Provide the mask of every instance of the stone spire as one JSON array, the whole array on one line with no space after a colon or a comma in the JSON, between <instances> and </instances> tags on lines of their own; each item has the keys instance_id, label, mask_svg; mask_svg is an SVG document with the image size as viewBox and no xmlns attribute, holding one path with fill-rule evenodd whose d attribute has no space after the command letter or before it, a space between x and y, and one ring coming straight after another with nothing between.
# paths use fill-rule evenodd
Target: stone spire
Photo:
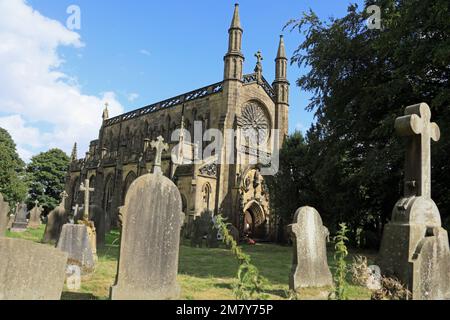
<instances>
[{"instance_id":1,"label":"stone spire","mask_svg":"<svg viewBox=\"0 0 450 320\"><path fill-rule=\"evenodd\" d=\"M71 161L74 162L78 160L77 149L77 143L75 142L72 150L71 157Z\"/></svg>"},{"instance_id":2,"label":"stone spire","mask_svg":"<svg viewBox=\"0 0 450 320\"><path fill-rule=\"evenodd\" d=\"M283 36L281 35L280 34L280 39L278 51L277 55L277 59L285 59L287 60L285 47L284 40Z\"/></svg>"},{"instance_id":3,"label":"stone spire","mask_svg":"<svg viewBox=\"0 0 450 320\"><path fill-rule=\"evenodd\" d=\"M276 108L278 114L277 119L276 128L280 130L280 146L281 146L287 133L288 123L289 94L290 84L287 78L287 71L288 59L286 55L286 51L285 46L284 39L282 35L280 35L279 45L278 47L277 56L275 60L276 69L275 72L275 80L273 83L273 87L276 94Z\"/></svg>"},{"instance_id":4,"label":"stone spire","mask_svg":"<svg viewBox=\"0 0 450 320\"><path fill-rule=\"evenodd\" d=\"M276 81L286 81L287 79L287 64L288 60L286 56L286 52L285 48L284 39L282 35L280 35L280 40L276 60L275 58L276 66Z\"/></svg>"},{"instance_id":5,"label":"stone spire","mask_svg":"<svg viewBox=\"0 0 450 320\"><path fill-rule=\"evenodd\" d=\"M288 60L286 56L286 52L285 47L283 36L281 34L277 56L275 60L276 64L275 76L275 80L273 84L277 97L277 103L281 103L287 105L289 104L289 83L287 79L287 68Z\"/></svg>"},{"instance_id":6,"label":"stone spire","mask_svg":"<svg viewBox=\"0 0 450 320\"><path fill-rule=\"evenodd\" d=\"M239 4L236 3L233 17L232 22L230 28L231 29L241 29L240 17L239 12Z\"/></svg>"},{"instance_id":7,"label":"stone spire","mask_svg":"<svg viewBox=\"0 0 450 320\"><path fill-rule=\"evenodd\" d=\"M241 80L242 78L243 63L245 59L241 52L242 44L242 38L243 30L241 26L239 14L239 6L240 5L236 4L232 21L229 31L229 42L228 51L224 58L225 64L224 76L224 80Z\"/></svg>"}]
</instances>

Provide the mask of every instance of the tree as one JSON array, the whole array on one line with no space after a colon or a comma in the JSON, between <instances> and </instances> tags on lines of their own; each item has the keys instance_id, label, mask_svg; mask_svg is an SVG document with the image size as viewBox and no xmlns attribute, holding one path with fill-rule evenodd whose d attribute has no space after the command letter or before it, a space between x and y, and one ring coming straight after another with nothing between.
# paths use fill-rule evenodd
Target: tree
<instances>
[{"instance_id":1,"label":"tree","mask_svg":"<svg viewBox=\"0 0 450 320\"><path fill-rule=\"evenodd\" d=\"M36 199L40 204L44 206L47 210L56 207L60 202L60 195L64 190L65 178L70 161L68 156L61 149L53 149L39 154L33 157L27 167L28 176L30 188L28 202L31 207Z\"/></svg>"},{"instance_id":2,"label":"tree","mask_svg":"<svg viewBox=\"0 0 450 320\"><path fill-rule=\"evenodd\" d=\"M6 129L0 128L0 191L4 196L5 200L9 203L11 207L15 206L15 203L25 200L27 189L27 185L25 181L25 163L20 158L16 150L16 146L11 136Z\"/></svg>"},{"instance_id":3,"label":"tree","mask_svg":"<svg viewBox=\"0 0 450 320\"><path fill-rule=\"evenodd\" d=\"M349 238L354 245L362 228L381 236L381 228L388 220L393 206L402 193L402 178L404 155L404 146L401 138L397 137L394 130L394 120L403 114L405 106L426 101L431 107L433 118L441 127L442 135L441 142L433 147L433 196L441 210L444 221L449 215L448 208L450 204L450 181L448 157L450 150L450 54L450 4L448 0L372 0L366 2L366 6L374 4L381 8L382 30L370 30L365 23L370 15L353 4L349 6L347 15L343 18L320 21L315 12L304 13L303 17L288 24L292 29L304 33L306 38L294 54L292 63L309 66L309 71L298 79L297 83L302 89L314 93L308 109L315 112L317 123L305 134L309 150L314 150L318 156L308 155L313 164L299 162L312 168L310 179L312 187L319 197L311 201L321 208L321 213L335 228L338 222L346 222L350 229Z\"/></svg>"},{"instance_id":4,"label":"tree","mask_svg":"<svg viewBox=\"0 0 450 320\"><path fill-rule=\"evenodd\" d=\"M307 161L308 146L303 136L300 132L297 132L287 137L280 151L280 168L277 174L273 177L269 176L265 178L270 192L271 204L271 208L276 218L279 229L277 233L279 242L285 242L287 239L284 226L291 223L296 210L301 206L307 204L310 197L311 186L310 171Z\"/></svg>"}]
</instances>

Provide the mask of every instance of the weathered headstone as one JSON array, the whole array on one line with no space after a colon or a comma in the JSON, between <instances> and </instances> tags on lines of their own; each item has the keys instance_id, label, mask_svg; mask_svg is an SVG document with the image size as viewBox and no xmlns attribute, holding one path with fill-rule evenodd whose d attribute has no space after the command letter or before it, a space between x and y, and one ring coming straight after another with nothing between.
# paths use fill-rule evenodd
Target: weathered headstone
<instances>
[{"instance_id":1,"label":"weathered headstone","mask_svg":"<svg viewBox=\"0 0 450 320\"><path fill-rule=\"evenodd\" d=\"M9 207L8 203L4 201L3 196L4 195L0 194L0 237L6 236L5 235L6 231L8 227L9 213L10 210Z\"/></svg>"},{"instance_id":2,"label":"weathered headstone","mask_svg":"<svg viewBox=\"0 0 450 320\"><path fill-rule=\"evenodd\" d=\"M39 228L42 223L41 221L42 207L38 206L39 203L36 199L34 208L30 211L30 218L28 224L28 228L35 229Z\"/></svg>"},{"instance_id":3,"label":"weathered headstone","mask_svg":"<svg viewBox=\"0 0 450 320\"><path fill-rule=\"evenodd\" d=\"M191 237L191 247L197 247L197 246L201 248L203 244L203 239L206 239L206 243L208 247L213 248L218 248L218 239L217 241L218 234L218 230L214 227L214 223L212 213L207 211L203 211L201 215L196 218L193 223L193 229Z\"/></svg>"},{"instance_id":4,"label":"weathered headstone","mask_svg":"<svg viewBox=\"0 0 450 320\"><path fill-rule=\"evenodd\" d=\"M68 289L68 290L75 291L79 291L81 287L81 269L79 266L75 265L68 265L66 269L66 285Z\"/></svg>"},{"instance_id":5,"label":"weathered headstone","mask_svg":"<svg viewBox=\"0 0 450 320\"><path fill-rule=\"evenodd\" d=\"M7 230L11 230L13 224L15 219L15 214L11 214L8 219L7 228Z\"/></svg>"},{"instance_id":6,"label":"weathered headstone","mask_svg":"<svg viewBox=\"0 0 450 320\"><path fill-rule=\"evenodd\" d=\"M380 267L375 265L370 265L372 266L368 266L368 273L369 271L368 277L366 283L366 287L370 290L380 290L382 287L381 282L382 278L381 271Z\"/></svg>"},{"instance_id":7,"label":"weathered headstone","mask_svg":"<svg viewBox=\"0 0 450 320\"><path fill-rule=\"evenodd\" d=\"M290 276L289 286L291 290L297 290L301 288L332 286L332 277L327 260L326 239L328 236L328 229L323 226L322 220L317 210L311 207L302 207L295 212L294 221L288 228L292 238L294 251L292 268Z\"/></svg>"},{"instance_id":8,"label":"weathered headstone","mask_svg":"<svg viewBox=\"0 0 450 320\"><path fill-rule=\"evenodd\" d=\"M45 230L43 241L43 243L55 243L58 241L63 225L68 222L68 215L65 209L65 200L68 196L66 192L62 192L61 195L61 203L54 209L49 213Z\"/></svg>"},{"instance_id":9,"label":"weathered headstone","mask_svg":"<svg viewBox=\"0 0 450 320\"><path fill-rule=\"evenodd\" d=\"M427 104L423 103L407 107L405 111L405 116L398 118L395 123L396 130L399 135L407 138L407 144L405 170L404 197L398 201L393 210L391 222L385 225L378 262L384 275L397 278L411 291L415 300L433 300L450 298L450 252L447 231L441 227L441 219L439 211L435 203L431 198L431 145L430 140L438 141L440 137L440 130L436 123L431 123L431 112Z\"/></svg>"},{"instance_id":10,"label":"weathered headstone","mask_svg":"<svg viewBox=\"0 0 450 320\"><path fill-rule=\"evenodd\" d=\"M237 228L233 225L228 225L228 229L229 233L235 242L238 244L240 243L240 234L238 228ZM221 231L219 230L217 234L217 238L219 241L223 241L224 237ZM232 247L231 246L227 244L226 245L226 246L228 249Z\"/></svg>"},{"instance_id":11,"label":"weathered headstone","mask_svg":"<svg viewBox=\"0 0 450 320\"><path fill-rule=\"evenodd\" d=\"M14 232L22 232L26 231L28 223L27 218L27 208L26 204L22 203L17 205L16 210L14 223L12 225L11 231Z\"/></svg>"},{"instance_id":12,"label":"weathered headstone","mask_svg":"<svg viewBox=\"0 0 450 320\"><path fill-rule=\"evenodd\" d=\"M64 285L67 254L49 246L18 239L0 238L0 300L59 300Z\"/></svg>"},{"instance_id":13,"label":"weathered headstone","mask_svg":"<svg viewBox=\"0 0 450 320\"><path fill-rule=\"evenodd\" d=\"M93 272L95 267L96 259L92 249L87 227L84 225L65 224L62 229L62 231L57 244L58 249L68 254L68 258L67 265L75 265L79 266L84 274Z\"/></svg>"},{"instance_id":14,"label":"weathered headstone","mask_svg":"<svg viewBox=\"0 0 450 320\"><path fill-rule=\"evenodd\" d=\"M180 230L184 219L181 196L176 185L172 181L161 174L157 167L155 167L156 173L143 175L132 183L126 196L125 204L121 211L123 216L120 254L119 259L118 272L115 285L111 289L111 300L162 300L179 298L180 288L177 282ZM162 152L163 146L157 147L157 153ZM162 144L162 138L157 140Z\"/></svg>"}]
</instances>

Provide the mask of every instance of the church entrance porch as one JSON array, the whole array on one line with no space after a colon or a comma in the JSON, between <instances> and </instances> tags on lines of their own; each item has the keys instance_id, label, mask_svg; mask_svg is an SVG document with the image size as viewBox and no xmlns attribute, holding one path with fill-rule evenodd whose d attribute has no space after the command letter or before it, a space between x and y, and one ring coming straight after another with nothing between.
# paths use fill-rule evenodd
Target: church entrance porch
<instances>
[{"instance_id":1,"label":"church entrance porch","mask_svg":"<svg viewBox=\"0 0 450 320\"><path fill-rule=\"evenodd\" d=\"M262 240L266 238L268 233L267 226L268 226L266 216L262 207L257 201L253 201L247 205L244 211L244 225L243 227L244 237L246 237L257 240Z\"/></svg>"}]
</instances>

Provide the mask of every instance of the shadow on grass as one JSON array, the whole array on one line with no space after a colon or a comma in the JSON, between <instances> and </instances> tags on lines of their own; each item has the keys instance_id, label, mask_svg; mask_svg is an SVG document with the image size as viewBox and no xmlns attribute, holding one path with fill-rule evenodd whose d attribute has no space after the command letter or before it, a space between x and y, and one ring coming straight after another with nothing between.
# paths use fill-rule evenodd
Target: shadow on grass
<instances>
[{"instance_id":1,"label":"shadow on grass","mask_svg":"<svg viewBox=\"0 0 450 320\"><path fill-rule=\"evenodd\" d=\"M223 246L214 249L204 248L193 248L183 244L180 248L180 273L196 277L205 278L235 278L238 270L238 263L230 251ZM288 247L284 247L272 244L259 244L255 246L242 245L243 251L249 255L253 264L259 269L261 273L271 284L286 285L291 266L291 249Z\"/></svg>"},{"instance_id":2,"label":"shadow on grass","mask_svg":"<svg viewBox=\"0 0 450 320\"><path fill-rule=\"evenodd\" d=\"M99 299L95 296L89 293L85 293L69 292L63 292L61 298L61 300L97 300Z\"/></svg>"}]
</instances>

